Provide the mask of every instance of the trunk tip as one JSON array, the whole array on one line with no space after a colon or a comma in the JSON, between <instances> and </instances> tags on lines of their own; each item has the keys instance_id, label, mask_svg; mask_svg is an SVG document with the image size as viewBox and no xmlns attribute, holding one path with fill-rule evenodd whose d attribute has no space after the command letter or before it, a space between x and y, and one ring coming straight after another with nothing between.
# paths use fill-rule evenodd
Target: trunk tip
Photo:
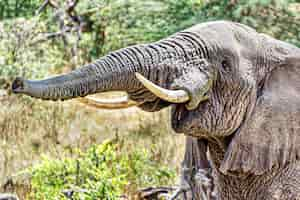
<instances>
[{"instance_id":1,"label":"trunk tip","mask_svg":"<svg viewBox=\"0 0 300 200\"><path fill-rule=\"evenodd\" d=\"M25 83L24 85L25 80L21 77L18 77L13 81L12 86L12 92L15 93L21 93L24 89L24 87Z\"/></svg>"}]
</instances>

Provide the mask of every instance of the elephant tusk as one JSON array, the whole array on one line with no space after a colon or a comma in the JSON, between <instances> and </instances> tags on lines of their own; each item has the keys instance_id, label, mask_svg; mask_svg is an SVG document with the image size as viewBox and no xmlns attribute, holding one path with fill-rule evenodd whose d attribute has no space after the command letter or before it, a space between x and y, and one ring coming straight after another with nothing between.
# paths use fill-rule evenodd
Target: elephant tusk
<instances>
[{"instance_id":1,"label":"elephant tusk","mask_svg":"<svg viewBox=\"0 0 300 200\"><path fill-rule=\"evenodd\" d=\"M184 103L190 100L190 98L187 92L183 90L171 90L165 89L161 87L156 85L150 81L145 78L144 76L139 73L135 73L136 76L139 81L149 90L158 97L168 102L175 103Z\"/></svg>"},{"instance_id":2,"label":"elephant tusk","mask_svg":"<svg viewBox=\"0 0 300 200\"><path fill-rule=\"evenodd\" d=\"M138 105L138 103L129 99L128 100L128 96L124 96L119 98L109 100L105 99L101 99L93 97L90 97L78 98L79 102L80 102L88 106L100 109L119 109L132 107Z\"/></svg>"}]
</instances>

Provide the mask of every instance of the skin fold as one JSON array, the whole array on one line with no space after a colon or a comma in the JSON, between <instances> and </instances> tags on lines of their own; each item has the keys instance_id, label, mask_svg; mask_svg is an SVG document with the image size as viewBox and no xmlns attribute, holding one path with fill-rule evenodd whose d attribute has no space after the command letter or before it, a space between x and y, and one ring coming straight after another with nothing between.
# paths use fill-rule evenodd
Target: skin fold
<instances>
[{"instance_id":1,"label":"skin fold","mask_svg":"<svg viewBox=\"0 0 300 200\"><path fill-rule=\"evenodd\" d=\"M288 200L295 200L300 199L300 167L299 163L300 145L300 49L292 45L259 33L251 28L241 24L224 21L217 21L196 25L154 43L132 46L111 53L91 63L66 74L42 80L27 80L23 78L16 78L12 85L12 89L15 93L19 93L47 100L65 100L108 91L126 91L130 100L137 102L141 109L152 112L171 106L171 124L175 131L200 140L202 156L209 152L214 183L220 199L225 200L269 200L273 199ZM136 71L153 83L168 90L184 90L188 95L190 100L180 103L173 103L159 97L154 93L135 76ZM203 161L208 162L204 157Z\"/></svg>"}]
</instances>

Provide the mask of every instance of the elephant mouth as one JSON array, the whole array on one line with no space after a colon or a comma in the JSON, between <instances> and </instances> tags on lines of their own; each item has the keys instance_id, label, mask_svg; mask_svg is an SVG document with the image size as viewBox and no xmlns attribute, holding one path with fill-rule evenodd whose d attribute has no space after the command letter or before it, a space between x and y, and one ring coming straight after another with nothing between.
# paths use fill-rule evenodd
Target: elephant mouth
<instances>
[{"instance_id":1,"label":"elephant mouth","mask_svg":"<svg viewBox=\"0 0 300 200\"><path fill-rule=\"evenodd\" d=\"M202 125L200 121L194 121L193 118L198 117L196 118L202 117L200 118L204 117L205 118L210 105L210 101L203 101L198 105L196 109L192 110L189 110L186 103L176 104L172 104L171 107L171 125L173 130L177 133L182 133L187 134L191 133L195 131L198 133L199 129L203 124Z\"/></svg>"},{"instance_id":2,"label":"elephant mouth","mask_svg":"<svg viewBox=\"0 0 300 200\"><path fill-rule=\"evenodd\" d=\"M182 133L186 131L190 131L190 126L187 119L190 114L201 105L208 100L211 92L212 79L209 79L197 93L201 95L194 95L186 90L181 89L177 89L173 90L162 88L148 80L140 74L136 73L137 78L143 85L146 88L156 96L162 100L171 103L172 107L171 112L171 120L172 128L178 133Z\"/></svg>"},{"instance_id":3,"label":"elephant mouth","mask_svg":"<svg viewBox=\"0 0 300 200\"><path fill-rule=\"evenodd\" d=\"M171 113L171 124L174 131L178 133L182 133L183 132L182 127L183 127L181 122L188 116L189 111L187 109L185 104L175 104L172 106Z\"/></svg>"}]
</instances>

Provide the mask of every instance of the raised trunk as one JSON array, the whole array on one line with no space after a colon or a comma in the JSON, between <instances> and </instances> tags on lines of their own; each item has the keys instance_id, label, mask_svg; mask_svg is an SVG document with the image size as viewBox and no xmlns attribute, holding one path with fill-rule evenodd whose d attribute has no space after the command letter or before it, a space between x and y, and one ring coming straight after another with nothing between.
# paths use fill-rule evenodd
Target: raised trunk
<instances>
[{"instance_id":1,"label":"raised trunk","mask_svg":"<svg viewBox=\"0 0 300 200\"><path fill-rule=\"evenodd\" d=\"M177 59L186 60L194 56L199 56L204 58L208 58L207 47L197 35L186 32L182 32L174 35L168 38L155 43L144 45L139 45L126 48L113 52L88 65L79 68L67 74L58 76L52 78L36 81L31 81L18 78L13 83L12 88L15 93L23 93L33 97L49 100L63 100L91 94L101 92L117 90L127 91L133 96L138 95L137 99L146 99L147 95L140 97L139 94L144 92L139 90L143 87L135 77L135 72L139 72L148 79L166 87L170 86L172 77L177 73L175 68L179 69L180 67L176 66ZM153 99L148 101L153 102ZM168 61L164 63L167 59Z\"/></svg>"},{"instance_id":2,"label":"raised trunk","mask_svg":"<svg viewBox=\"0 0 300 200\"><path fill-rule=\"evenodd\" d=\"M48 100L64 100L81 96L82 97L91 94L108 91L114 91L118 90L127 91L127 90L141 87L141 85L135 77L134 72L139 72L148 75L149 73L150 67L157 65L163 56L159 47L152 45L140 45L126 48L113 52L92 63L79 68L66 74L42 80L30 81L32 80L24 80L21 78L17 78L12 85L13 91L16 93L23 93L33 97Z\"/></svg>"}]
</instances>

